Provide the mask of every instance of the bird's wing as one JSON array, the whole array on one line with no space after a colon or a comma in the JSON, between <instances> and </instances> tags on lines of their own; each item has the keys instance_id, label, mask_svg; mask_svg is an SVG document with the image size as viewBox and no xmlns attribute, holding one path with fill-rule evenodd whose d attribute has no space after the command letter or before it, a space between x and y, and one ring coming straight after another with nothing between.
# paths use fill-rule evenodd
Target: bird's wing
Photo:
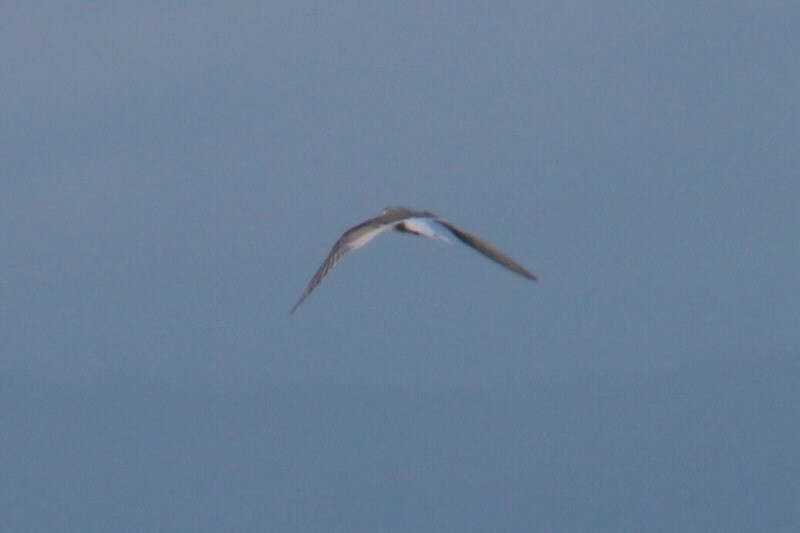
<instances>
[{"instance_id":1,"label":"bird's wing","mask_svg":"<svg viewBox=\"0 0 800 533\"><path fill-rule=\"evenodd\" d=\"M457 238L461 241L484 255L492 260L514 272L530 280L536 281L537 277L494 246L472 234L462 230L450 223L440 218L434 218L436 222L446 228Z\"/></svg>"},{"instance_id":2,"label":"bird's wing","mask_svg":"<svg viewBox=\"0 0 800 533\"><path fill-rule=\"evenodd\" d=\"M364 245L381 233L394 227L401 230L432 238L443 238L424 226L424 220L432 220L449 230L456 238L499 264L528 279L536 281L537 277L489 243L461 229L429 212L423 211L415 211L405 208L388 208L383 214L361 223L345 232L335 244L312 278L301 296L289 313L294 313L329 272L345 254Z\"/></svg>"},{"instance_id":3,"label":"bird's wing","mask_svg":"<svg viewBox=\"0 0 800 533\"><path fill-rule=\"evenodd\" d=\"M345 254L364 245L382 232L391 227L391 225L377 224L379 218L374 218L366 221L346 231L334 245L326 258L311 279L307 287L295 305L291 309L290 314L295 312L303 302L323 279Z\"/></svg>"}]
</instances>

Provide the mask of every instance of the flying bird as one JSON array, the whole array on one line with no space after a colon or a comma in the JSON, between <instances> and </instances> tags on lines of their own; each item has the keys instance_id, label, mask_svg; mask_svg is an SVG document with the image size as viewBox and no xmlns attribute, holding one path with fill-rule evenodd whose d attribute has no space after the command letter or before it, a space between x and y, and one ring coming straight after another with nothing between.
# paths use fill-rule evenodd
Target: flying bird
<instances>
[{"instance_id":1,"label":"flying bird","mask_svg":"<svg viewBox=\"0 0 800 533\"><path fill-rule=\"evenodd\" d=\"M459 228L430 212L413 210L405 207L388 207L378 216L367 220L347 230L334 245L326 258L311 279L305 290L289 313L294 313L328 273L346 253L360 248L385 231L390 230L422 236L433 239L449 241L434 231L431 222L435 223L449 230L456 238L489 258L519 275L533 281L537 280L536 276L489 243Z\"/></svg>"}]
</instances>

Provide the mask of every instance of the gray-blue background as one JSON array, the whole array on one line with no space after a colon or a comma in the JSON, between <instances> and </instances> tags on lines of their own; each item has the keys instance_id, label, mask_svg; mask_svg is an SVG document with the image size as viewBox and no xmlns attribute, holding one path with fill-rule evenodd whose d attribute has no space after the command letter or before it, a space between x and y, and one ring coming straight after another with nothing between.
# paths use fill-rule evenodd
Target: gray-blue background
<instances>
[{"instance_id":1,"label":"gray-blue background","mask_svg":"<svg viewBox=\"0 0 800 533\"><path fill-rule=\"evenodd\" d=\"M794 2L270 3L238 2L8 2L0 15L0 341L0 528L5 531L236 530L450 531L799 530L800 522L800 11ZM340 232L391 203L428 209L492 241L541 277L537 285L518 278L457 243L450 246L407 236L386 236L344 260L294 316L287 313Z\"/></svg>"}]
</instances>

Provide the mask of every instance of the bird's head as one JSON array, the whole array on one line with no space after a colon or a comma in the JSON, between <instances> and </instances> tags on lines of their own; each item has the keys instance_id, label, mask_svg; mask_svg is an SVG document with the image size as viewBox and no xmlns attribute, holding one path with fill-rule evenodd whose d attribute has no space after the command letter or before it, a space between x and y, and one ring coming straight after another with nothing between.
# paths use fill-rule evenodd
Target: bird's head
<instances>
[{"instance_id":1,"label":"bird's head","mask_svg":"<svg viewBox=\"0 0 800 533\"><path fill-rule=\"evenodd\" d=\"M389 214L392 215L403 216L412 211L411 209L401 206L388 206L383 210L382 214L385 215Z\"/></svg>"}]
</instances>

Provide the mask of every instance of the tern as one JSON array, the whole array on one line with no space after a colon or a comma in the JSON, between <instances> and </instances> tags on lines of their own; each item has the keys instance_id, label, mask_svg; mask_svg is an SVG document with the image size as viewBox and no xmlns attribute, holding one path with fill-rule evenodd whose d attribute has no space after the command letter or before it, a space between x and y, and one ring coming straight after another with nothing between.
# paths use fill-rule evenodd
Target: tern
<instances>
[{"instance_id":1,"label":"tern","mask_svg":"<svg viewBox=\"0 0 800 533\"><path fill-rule=\"evenodd\" d=\"M393 206L387 208L379 215L363 222L347 230L336 242L325 259L311 279L305 290L289 313L294 313L328 273L346 253L360 248L385 231L391 230L445 241L449 240L434 231L431 222L435 223L445 228L459 240L506 268L527 279L536 281L537 277L491 244L457 227L431 212L414 210L405 207Z\"/></svg>"}]
</instances>

